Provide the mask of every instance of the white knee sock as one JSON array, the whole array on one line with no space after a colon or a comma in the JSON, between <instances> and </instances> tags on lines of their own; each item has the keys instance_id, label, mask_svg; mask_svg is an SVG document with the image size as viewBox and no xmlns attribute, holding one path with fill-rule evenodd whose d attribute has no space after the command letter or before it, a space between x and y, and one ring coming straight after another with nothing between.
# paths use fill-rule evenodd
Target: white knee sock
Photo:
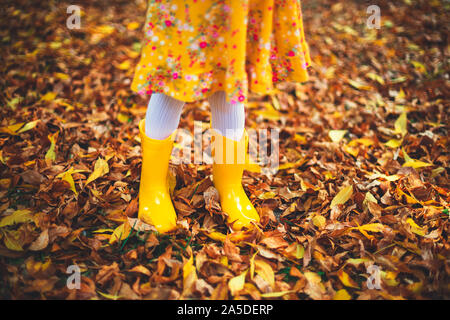
<instances>
[{"instance_id":1,"label":"white knee sock","mask_svg":"<svg viewBox=\"0 0 450 320\"><path fill-rule=\"evenodd\" d=\"M153 93L147 106L145 125L145 132L148 137L158 140L162 140L170 136L178 127L183 107L185 102L173 98L162 93Z\"/></svg>"},{"instance_id":2,"label":"white knee sock","mask_svg":"<svg viewBox=\"0 0 450 320\"><path fill-rule=\"evenodd\" d=\"M245 126L245 114L244 105L241 103L236 103L232 104L226 101L226 96L224 91L218 91L211 95L208 99L211 108L212 128L219 132L222 135L232 140L239 141L242 137Z\"/></svg>"}]
</instances>

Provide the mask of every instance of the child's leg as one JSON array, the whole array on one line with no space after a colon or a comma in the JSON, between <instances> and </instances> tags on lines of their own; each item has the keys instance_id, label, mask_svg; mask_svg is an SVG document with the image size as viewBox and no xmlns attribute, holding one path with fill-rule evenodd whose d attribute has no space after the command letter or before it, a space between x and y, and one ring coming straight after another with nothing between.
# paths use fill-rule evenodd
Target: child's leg
<instances>
[{"instance_id":1,"label":"child's leg","mask_svg":"<svg viewBox=\"0 0 450 320\"><path fill-rule=\"evenodd\" d=\"M185 102L176 99L161 93L155 93L151 95L146 114L145 123L145 132L148 137L158 140L162 140L166 138L176 130L179 124L181 114Z\"/></svg>"},{"instance_id":2,"label":"child's leg","mask_svg":"<svg viewBox=\"0 0 450 320\"><path fill-rule=\"evenodd\" d=\"M148 106L145 119L142 119L139 124L139 129L141 141L142 157L142 164L139 194L139 208L138 217L145 222L154 225L158 231L163 233L173 230L176 226L177 219L176 214L167 185L167 176L170 158L173 145L173 141L168 137L177 129L184 102L161 93L156 93L151 96Z\"/></svg>"},{"instance_id":3,"label":"child's leg","mask_svg":"<svg viewBox=\"0 0 450 320\"><path fill-rule=\"evenodd\" d=\"M217 91L208 98L211 108L211 122L212 128L216 130L221 134L232 140L239 141L243 135L245 124L245 114L244 105L241 103L232 104L226 101L226 96L224 91Z\"/></svg>"},{"instance_id":4,"label":"child's leg","mask_svg":"<svg viewBox=\"0 0 450 320\"><path fill-rule=\"evenodd\" d=\"M228 157L230 151L235 155L234 151L247 153L247 149L248 137L244 135L245 117L244 105L241 103L232 104L225 101L225 92L221 91L215 93L208 99L211 106L212 116L212 127L214 142L212 147L213 159L213 183L219 194L222 209L228 216L227 221L231 224L233 229L239 230L243 227L251 227L251 224L259 221L259 217L258 213L247 196L242 186L242 178L245 164L239 161L237 156L234 161L229 162L234 156Z\"/></svg>"}]
</instances>

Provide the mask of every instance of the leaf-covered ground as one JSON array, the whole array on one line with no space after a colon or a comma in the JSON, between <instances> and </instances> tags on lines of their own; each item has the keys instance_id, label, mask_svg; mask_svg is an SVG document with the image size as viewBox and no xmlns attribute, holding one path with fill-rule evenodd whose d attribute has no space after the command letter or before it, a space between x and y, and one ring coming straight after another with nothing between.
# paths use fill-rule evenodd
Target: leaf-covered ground
<instances>
[{"instance_id":1,"label":"leaf-covered ground","mask_svg":"<svg viewBox=\"0 0 450 320\"><path fill-rule=\"evenodd\" d=\"M174 299L178 298L213 299L424 299L449 298L449 155L448 151L449 63L449 2L441 0L371 1L381 7L381 29L366 28L368 2L360 1L304 0L303 5L306 34L313 60L310 81L302 85L280 84L274 96L252 97L248 107L247 126L251 128L281 128L280 169L272 178L253 172L245 173L245 189L263 217L260 227L250 232L230 233L212 190L210 165L172 165L170 179L180 227L174 235L160 235L137 223L137 199L140 180L141 157L137 123L145 114L147 101L130 91L130 82L139 53L146 1L77 1L83 10L81 30L69 30L66 25L68 1L3 1L0 13L0 101L0 297L4 299ZM193 120L209 122L209 106L203 102L186 104L180 127L193 131ZM77 291L66 286L69 265L77 265L81 272L81 287ZM367 281L376 285L377 270L380 277L380 288L367 287Z\"/></svg>"}]
</instances>

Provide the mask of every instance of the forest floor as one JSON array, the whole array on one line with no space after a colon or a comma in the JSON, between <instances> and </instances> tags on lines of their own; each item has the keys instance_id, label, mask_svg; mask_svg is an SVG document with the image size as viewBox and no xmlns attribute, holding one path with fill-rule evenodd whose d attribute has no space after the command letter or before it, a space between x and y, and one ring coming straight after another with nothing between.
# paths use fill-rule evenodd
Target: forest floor
<instances>
[{"instance_id":1,"label":"forest floor","mask_svg":"<svg viewBox=\"0 0 450 320\"><path fill-rule=\"evenodd\" d=\"M449 80L449 1L373 1L381 8L381 29L367 29L367 3L360 1L303 0L305 28L313 62L308 83L301 84L281 83L272 96L251 96L247 111L247 128L280 128L280 168L273 177L253 171L246 172L243 186L262 216L260 225L254 230L231 233L213 193L210 165L183 164L170 166L171 193L178 215L178 230L171 235L161 235L137 221L141 152L137 124L145 115L147 101L130 91L130 84L139 54L146 1L77 1L83 11L80 31L66 28L66 1L5 1L0 14L1 77L0 89L0 298L5 299L365 299L449 299L449 138L448 134ZM186 104L180 126L193 132L194 120L209 123L209 106L203 102ZM79 290L71 287L77 281L76 270L81 272Z\"/></svg>"}]
</instances>

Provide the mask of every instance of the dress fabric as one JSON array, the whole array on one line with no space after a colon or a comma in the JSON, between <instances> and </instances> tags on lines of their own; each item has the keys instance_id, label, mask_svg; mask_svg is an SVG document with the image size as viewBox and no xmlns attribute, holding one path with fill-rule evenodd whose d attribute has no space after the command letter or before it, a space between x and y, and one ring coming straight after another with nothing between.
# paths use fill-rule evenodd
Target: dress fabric
<instances>
[{"instance_id":1,"label":"dress fabric","mask_svg":"<svg viewBox=\"0 0 450 320\"><path fill-rule=\"evenodd\" d=\"M308 46L304 34L300 0L149 0L144 29L144 39L140 60L136 67L131 87L133 91L143 95L150 95L154 92L164 93L182 101L191 102L206 98L216 91L225 91L227 102L247 102L248 91L259 94L269 94L273 91L275 83L282 81L304 82L308 80L307 68L311 63Z\"/></svg>"}]
</instances>

